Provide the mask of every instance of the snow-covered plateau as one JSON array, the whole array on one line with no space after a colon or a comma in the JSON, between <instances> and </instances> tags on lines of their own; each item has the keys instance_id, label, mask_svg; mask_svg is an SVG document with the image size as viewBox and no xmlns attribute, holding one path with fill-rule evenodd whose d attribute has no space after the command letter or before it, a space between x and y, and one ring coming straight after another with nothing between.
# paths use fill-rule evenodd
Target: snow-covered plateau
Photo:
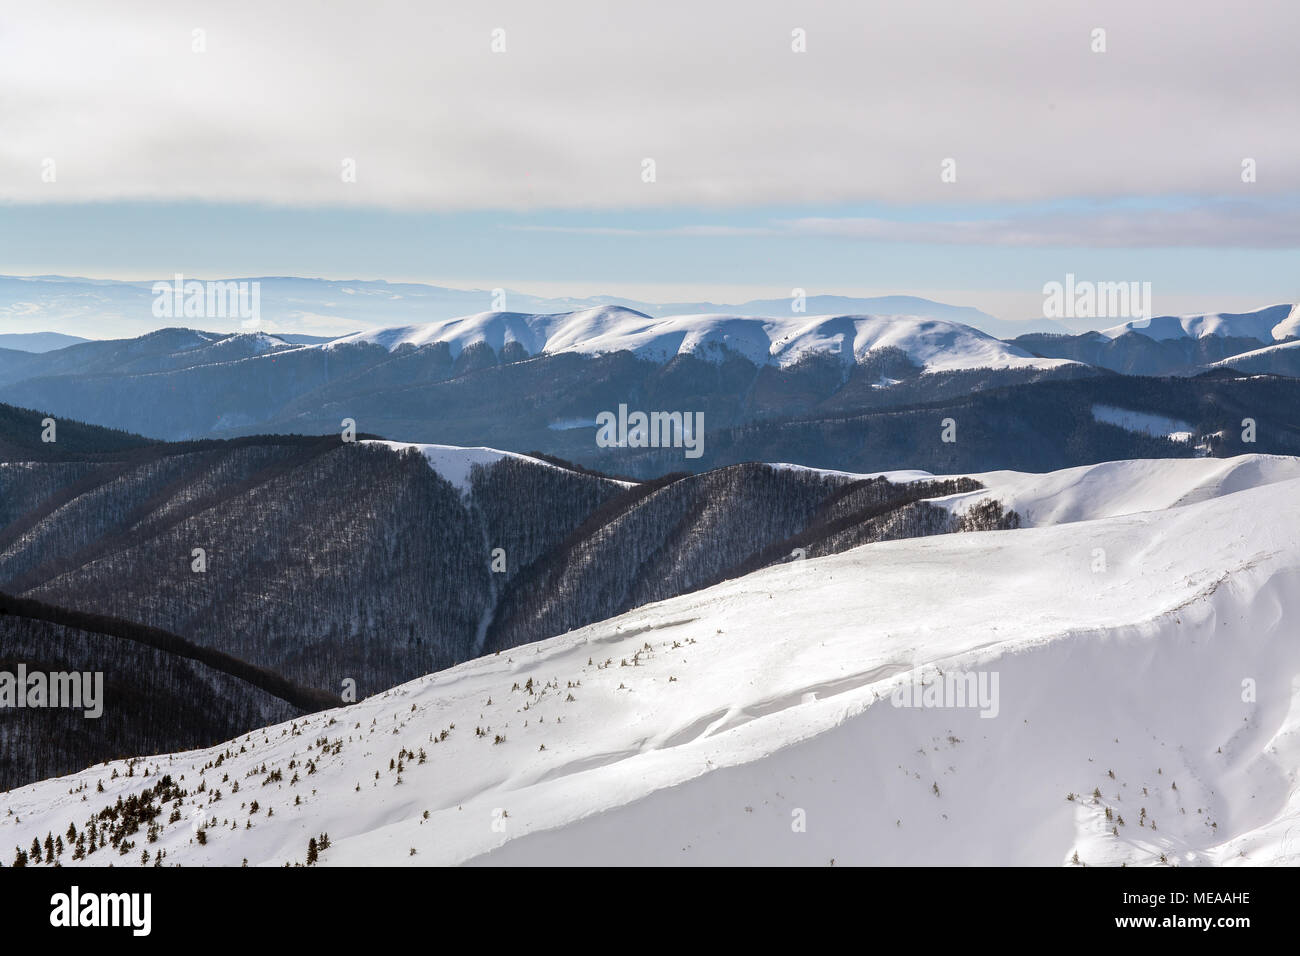
<instances>
[{"instance_id":1,"label":"snow-covered plateau","mask_svg":"<svg viewBox=\"0 0 1300 956\"><path fill-rule=\"evenodd\" d=\"M818 560L792 561L534 644L465 663L347 706L253 732L209 749L111 763L17 789L0 798L0 848L86 830L89 818L169 777L186 795L169 794L152 843L141 826L125 854L106 846L63 865L140 865L144 854L167 865L282 865L305 861L310 838L329 835L316 865L411 864L953 864L1106 865L1297 864L1300 858L1300 509L1300 459L1247 455L1241 458L1114 462L1041 475L1000 472L978 477L987 489L947 500L956 509L980 497L996 497L1026 518L1019 530L963 533L874 544ZM953 696L961 685L986 693L979 701Z\"/></svg>"}]
</instances>

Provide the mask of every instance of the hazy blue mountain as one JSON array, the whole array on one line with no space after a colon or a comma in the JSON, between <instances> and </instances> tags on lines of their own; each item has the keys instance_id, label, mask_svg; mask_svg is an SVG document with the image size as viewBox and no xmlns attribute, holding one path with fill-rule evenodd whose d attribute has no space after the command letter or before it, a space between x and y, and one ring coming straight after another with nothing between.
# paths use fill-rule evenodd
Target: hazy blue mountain
<instances>
[{"instance_id":1,"label":"hazy blue mountain","mask_svg":"<svg viewBox=\"0 0 1300 956\"><path fill-rule=\"evenodd\" d=\"M44 353L88 340L82 337L55 332L33 332L31 333L0 333L0 349L9 349L34 353Z\"/></svg>"},{"instance_id":2,"label":"hazy blue mountain","mask_svg":"<svg viewBox=\"0 0 1300 956\"><path fill-rule=\"evenodd\" d=\"M242 277L260 283L261 331L294 335L301 333L329 337L372 327L422 323L500 309L532 313L572 311L608 305L622 306L653 316L694 313L718 313L765 316L790 316L793 312L790 298L757 300L736 304L709 302L656 303L615 296L543 297L509 290L479 289L456 289L416 283L392 283L381 280L340 280L294 277ZM95 338L116 337L123 326L139 334L164 323L152 315L154 280L133 282L56 276L22 277L0 275L0 324L7 317L21 318L24 323ZM854 297L814 294L804 302L806 314L900 314L960 322L1002 338L1037 331L1069 331L1052 321L1004 321L974 308L951 305L913 296ZM225 331L243 328L237 318L225 324ZM169 275L156 281L173 282Z\"/></svg>"}]
</instances>

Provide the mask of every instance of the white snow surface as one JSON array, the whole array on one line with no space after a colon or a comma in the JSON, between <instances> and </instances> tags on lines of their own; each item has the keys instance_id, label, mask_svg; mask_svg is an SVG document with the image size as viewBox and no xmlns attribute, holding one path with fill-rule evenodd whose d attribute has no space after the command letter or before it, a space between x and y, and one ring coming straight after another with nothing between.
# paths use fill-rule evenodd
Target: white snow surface
<instances>
[{"instance_id":1,"label":"white snow surface","mask_svg":"<svg viewBox=\"0 0 1300 956\"><path fill-rule=\"evenodd\" d=\"M1020 515L1023 527L1045 526L1164 510L1246 490L1300 479L1300 457L1248 454L1229 458L1142 459L1105 462L1044 473L1003 470L965 475L979 482L984 488L931 500L959 513L982 500L997 500ZM769 464L770 468L803 470L857 480L883 477L895 483L956 478L962 475L938 475L922 470L900 470L870 473L857 473L782 463Z\"/></svg>"},{"instance_id":2,"label":"white snow surface","mask_svg":"<svg viewBox=\"0 0 1300 956\"><path fill-rule=\"evenodd\" d=\"M382 445L399 451L413 449L423 454L432 469L458 489L463 495L471 491L470 478L474 465L489 466L507 457L529 462L541 466L560 470L558 466L540 459L516 453L482 446L472 447L400 442L379 440L362 440L362 444Z\"/></svg>"},{"instance_id":3,"label":"white snow surface","mask_svg":"<svg viewBox=\"0 0 1300 956\"><path fill-rule=\"evenodd\" d=\"M1161 511L1240 492L1300 480L1300 458L1255 454L1226 458L1152 459L1106 462L1042 474L1000 471L970 475L986 487L982 490L935 500L960 511L979 500L996 499L1020 514L1023 527L1045 526Z\"/></svg>"},{"instance_id":4,"label":"white snow surface","mask_svg":"<svg viewBox=\"0 0 1300 956\"><path fill-rule=\"evenodd\" d=\"M1292 339L1292 340L1240 353L1210 364L1206 367L1234 367L1243 362L1262 357L1283 353L1290 350L1300 348L1300 340ZM1300 334L1299 330L1292 334Z\"/></svg>"},{"instance_id":5,"label":"white snow surface","mask_svg":"<svg viewBox=\"0 0 1300 956\"><path fill-rule=\"evenodd\" d=\"M305 859L308 837L328 831L332 842L318 864L1021 864L1150 865L1300 863L1300 645L1293 626L1300 609L1300 459L1248 456L1237 459L1117 462L1042 475L995 472L983 477L1008 504L1028 511L1037 527L886 542L815 560L788 563L416 680L350 706L246 734L222 746L141 760L130 778L121 760L0 796L0 846L27 846L169 773L205 805L206 843L194 839L187 807L148 850L165 849L170 864L280 865ZM997 716L986 719L974 708L895 707L890 692L916 675L933 684L942 671L998 674ZM101 848L87 863L138 866L141 842L125 857ZM389 764L403 750L427 756L405 759L401 777ZM264 784L263 763L284 780Z\"/></svg>"},{"instance_id":6,"label":"white snow surface","mask_svg":"<svg viewBox=\"0 0 1300 956\"><path fill-rule=\"evenodd\" d=\"M607 306L560 314L488 312L425 324L367 331L339 339L319 347L334 348L356 342L374 343L392 350L404 345L422 346L445 341L454 357L469 345L485 342L497 353L508 343L517 342L530 356L568 352L599 354L626 350L661 363L686 352L710 360L721 360L723 346L758 364L791 365L810 353L830 353L849 364L882 347L897 347L928 372L980 368L1054 368L1075 363L1068 360L1040 358L971 327L953 322L923 317L856 315L824 316L793 315L785 318L746 317L716 314L682 315L653 318L624 307Z\"/></svg>"},{"instance_id":7,"label":"white snow surface","mask_svg":"<svg viewBox=\"0 0 1300 956\"><path fill-rule=\"evenodd\" d=\"M412 449L422 454L432 469L464 495L471 494L471 477L474 466L490 466L505 458L510 458L550 469L565 470L559 466L545 460L522 454L483 446L472 447L419 443L410 443L382 440L362 440L362 444L382 445L398 451ZM632 487L636 483L615 479L603 479L622 487Z\"/></svg>"},{"instance_id":8,"label":"white snow surface","mask_svg":"<svg viewBox=\"0 0 1300 956\"><path fill-rule=\"evenodd\" d=\"M291 344L273 335L261 331L255 332L242 333L240 337L247 336L251 343L256 354L262 354L279 349L294 348Z\"/></svg>"},{"instance_id":9,"label":"white snow surface","mask_svg":"<svg viewBox=\"0 0 1300 956\"><path fill-rule=\"evenodd\" d=\"M1215 336L1224 337L1252 337L1264 342L1276 341L1300 334L1300 305L1278 304L1245 313L1215 313L1174 316L1160 316L1149 319L1136 319L1102 330L1103 335L1114 338L1131 331L1158 340Z\"/></svg>"},{"instance_id":10,"label":"white snow surface","mask_svg":"<svg viewBox=\"0 0 1300 956\"><path fill-rule=\"evenodd\" d=\"M780 470L807 471L823 475L859 480L878 478L882 477L896 483L932 479L937 477L929 472L921 470L900 470L866 473L860 473L813 467L790 463L767 463L769 468Z\"/></svg>"},{"instance_id":11,"label":"white snow surface","mask_svg":"<svg viewBox=\"0 0 1300 956\"><path fill-rule=\"evenodd\" d=\"M1156 437L1163 437L1185 442L1191 441L1195 433L1195 427L1188 422L1146 412L1134 411L1104 404L1093 404L1091 408L1094 419L1099 422L1115 425L1122 428Z\"/></svg>"}]
</instances>

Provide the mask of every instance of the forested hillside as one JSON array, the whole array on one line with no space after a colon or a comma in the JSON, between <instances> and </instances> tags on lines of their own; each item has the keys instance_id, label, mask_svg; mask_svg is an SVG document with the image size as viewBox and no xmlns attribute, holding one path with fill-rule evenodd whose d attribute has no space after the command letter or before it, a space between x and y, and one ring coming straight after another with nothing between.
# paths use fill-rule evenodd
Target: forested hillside
<instances>
[{"instance_id":1,"label":"forested hillside","mask_svg":"<svg viewBox=\"0 0 1300 956\"><path fill-rule=\"evenodd\" d=\"M489 530L522 556L563 538L601 499L621 487L612 482L544 466L528 468L502 491L491 524L417 454L332 438L221 442L209 448L181 448L140 461L102 466L69 487L62 487L0 531L0 590L161 627L313 687L337 689L349 678L364 695L471 657L479 624L492 599ZM55 484L40 467L5 468L6 493L32 499Z\"/></svg>"},{"instance_id":2,"label":"forested hillside","mask_svg":"<svg viewBox=\"0 0 1300 956\"><path fill-rule=\"evenodd\" d=\"M1052 381L972 392L940 401L858 411L839 410L708 430L702 457L685 463L680 449L597 449L579 460L596 467L636 476L654 475L685 466L700 470L746 461L789 461L817 467L863 472L917 468L939 474L962 474L1002 469L1044 471L1130 458L1175 458L1206 454L1223 457L1247 453L1300 455L1300 379L1268 376L1244 376L1227 369L1182 379L1108 375L1070 381ZM1185 422L1194 440L1176 442L1163 435L1123 428L1098 418L1097 405ZM953 421L952 441L944 441L945 420ZM1243 423L1248 419L1256 424L1248 433Z\"/></svg>"},{"instance_id":3,"label":"forested hillside","mask_svg":"<svg viewBox=\"0 0 1300 956\"><path fill-rule=\"evenodd\" d=\"M523 569L495 610L485 649L499 650L535 641L792 558L820 556L873 541L1014 525L1015 518L985 512L962 526L944 510L927 505L924 500L980 487L971 479L895 484L881 478L858 480L804 470L749 464L635 487L590 518L566 540Z\"/></svg>"},{"instance_id":4,"label":"forested hillside","mask_svg":"<svg viewBox=\"0 0 1300 956\"><path fill-rule=\"evenodd\" d=\"M618 481L561 461L327 437L262 436L226 441L154 444L89 429L83 451L64 445L61 460L30 460L20 448L0 464L0 592L54 609L40 621L8 615L0 648L16 664L104 671L116 705L132 710L106 733L73 735L67 747L33 735L50 724L28 711L7 723L17 756L7 771L15 780L126 752L197 745L209 728L199 715L211 709L213 734L225 735L333 701L355 700L490 651L510 648L784 560L797 552L813 557L870 541L1001 525L1015 517L953 518L923 499L976 487L971 481L904 483L749 463L695 475L678 472L642 483ZM231 702L219 707L191 684L201 680Z\"/></svg>"},{"instance_id":5,"label":"forested hillside","mask_svg":"<svg viewBox=\"0 0 1300 956\"><path fill-rule=\"evenodd\" d=\"M103 760L210 745L254 727L300 715L304 710L222 670L166 650L98 632L0 612L0 671L15 673L21 663L28 672L103 673L102 715L88 719L84 709L54 707L34 708L0 707L0 791L40 779L65 774Z\"/></svg>"},{"instance_id":6,"label":"forested hillside","mask_svg":"<svg viewBox=\"0 0 1300 956\"><path fill-rule=\"evenodd\" d=\"M54 461L83 460L89 456L146 447L156 442L128 432L85 424L74 420L56 421L53 433L49 432L46 420L49 416L44 412L0 403L0 461Z\"/></svg>"},{"instance_id":7,"label":"forested hillside","mask_svg":"<svg viewBox=\"0 0 1300 956\"><path fill-rule=\"evenodd\" d=\"M824 523L853 481L845 477L748 463L697 476L675 475L634 486L529 459L509 458L471 470L467 493L442 477L416 449L327 438L271 437L159 447L109 462L10 463L0 468L6 523L0 530L0 591L162 628L310 687L338 691L350 679L362 696L493 649L513 646L699 587L784 556L771 549ZM877 482L886 511L956 489ZM911 518L901 524L903 535L951 530ZM874 540L872 531L842 541ZM859 513L858 524L881 517Z\"/></svg>"}]
</instances>

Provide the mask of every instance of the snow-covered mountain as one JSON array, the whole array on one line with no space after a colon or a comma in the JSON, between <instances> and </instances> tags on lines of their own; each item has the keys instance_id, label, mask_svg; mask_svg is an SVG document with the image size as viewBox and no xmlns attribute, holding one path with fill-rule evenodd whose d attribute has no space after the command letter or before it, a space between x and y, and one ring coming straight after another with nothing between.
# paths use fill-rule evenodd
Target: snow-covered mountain
<instances>
[{"instance_id":1,"label":"snow-covered mountain","mask_svg":"<svg viewBox=\"0 0 1300 956\"><path fill-rule=\"evenodd\" d=\"M986 488L944 500L958 512L977 502L991 498L1018 512L1024 527L1040 527L1172 509L1250 489L1300 480L1300 458L1253 454L1224 459L1170 459L1106 462L1044 474L1001 471L971 475Z\"/></svg>"},{"instance_id":2,"label":"snow-covered mountain","mask_svg":"<svg viewBox=\"0 0 1300 956\"><path fill-rule=\"evenodd\" d=\"M107 764L12 791L0 798L0 845L26 847L48 834L83 835L93 815L102 846L82 861L65 851L62 864L137 865L163 851L165 864L282 865L306 860L309 839L330 835L319 864L574 863L1011 864L1294 864L1300 861L1300 648L1291 631L1300 602L1300 460L1249 456L1240 459L1118 462L1046 475L992 473L983 493L1016 502L1037 527L886 542L815 560L795 560L532 645L481 658L339 709L256 731L209 749ZM147 790L151 797L127 814L110 809Z\"/></svg>"},{"instance_id":3,"label":"snow-covered mountain","mask_svg":"<svg viewBox=\"0 0 1300 956\"><path fill-rule=\"evenodd\" d=\"M1292 340L1241 353L1215 363L1210 367L1228 368L1247 373L1261 373L1300 377L1300 340Z\"/></svg>"},{"instance_id":4,"label":"snow-covered mountain","mask_svg":"<svg viewBox=\"0 0 1300 956\"><path fill-rule=\"evenodd\" d=\"M1284 355L1279 364L1272 361L1277 356L1265 356L1257 363L1259 349L1300 336L1300 306L1280 304L1245 313L1218 313L1158 317L1148 320L1134 320L1103 330L1068 336L1034 333L1017 336L1011 343L1036 355L1070 359L1131 376L1196 375L1217 365L1249 370L1274 371L1295 377L1297 365ZM1247 366L1237 361L1252 355Z\"/></svg>"},{"instance_id":5,"label":"snow-covered mountain","mask_svg":"<svg viewBox=\"0 0 1300 956\"><path fill-rule=\"evenodd\" d=\"M1042 317L1025 320L1004 320L968 306L954 306L915 296L903 295L878 296L865 298L836 295L809 295L803 303L807 314L836 315L862 314L879 315L911 315L944 320L972 327L999 338L1009 338L1032 332L1068 333L1072 329L1060 322ZM751 300L737 305L722 306L712 303L673 303L654 308L633 307L654 315L693 314L725 312L738 315L783 317L791 314L791 300L787 298Z\"/></svg>"},{"instance_id":6,"label":"snow-covered mountain","mask_svg":"<svg viewBox=\"0 0 1300 956\"><path fill-rule=\"evenodd\" d=\"M431 323L374 330L345 337L321 347L334 349L357 343L377 344L389 349L446 343L455 357L468 347L483 343L499 354L512 345L528 356L569 352L590 355L625 351L662 363L681 353L708 359L735 352L757 365L788 366L813 353L831 354L850 364L877 349L892 348L902 351L915 364L930 372L980 368L1011 369L1050 369L1077 363L1059 359L1042 359L973 328L945 320L911 316L848 315L830 316L747 317L718 314L681 315L656 318L627 308L606 306L566 313L485 312Z\"/></svg>"},{"instance_id":7,"label":"snow-covered mountain","mask_svg":"<svg viewBox=\"0 0 1300 956\"><path fill-rule=\"evenodd\" d=\"M650 409L702 412L709 437L703 458L686 462L693 470L747 461L784 460L852 469L909 465L950 472L1004 467L1045 470L1107 459L1158 457L1176 448L1127 442L1114 429L1090 430L1083 423L1098 404L1181 420L1200 435L1217 434L1235 422L1228 409L1293 405L1294 381L1263 382L1222 375L1180 383L1106 375L1096 365L1149 375L1173 368L1199 372L1205 362L1224 358L1227 344L1254 347L1254 339L1153 340L1133 333L1113 340L1094 334L1117 354L1100 355L1070 339L1047 336L1006 344L961 325L897 316L802 317L798 320L701 316L659 319L611 308L564 314L489 314L350 337L347 344L302 343L294 336L168 328L134 339L87 342L42 355L0 350L0 402L169 441L272 433L327 434L351 418L362 432L414 442L534 450L616 474L650 478L681 467L682 455L671 462L597 444L594 423L599 413L638 401L654 401ZM941 403L984 434L979 441L934 446L930 421L904 420L889 411ZM1295 424L1284 418L1261 432L1262 445L1232 450L1296 454ZM815 453L801 429L774 424L795 419L816 420L820 440ZM183 395L221 396L221 401L177 401ZM997 399L1003 388L1017 389L1016 398Z\"/></svg>"},{"instance_id":8,"label":"snow-covered mountain","mask_svg":"<svg viewBox=\"0 0 1300 956\"><path fill-rule=\"evenodd\" d=\"M984 487L934 501L960 514L982 501L995 500L1019 514L1022 527L1042 527L1167 510L1250 489L1300 479L1300 457L1250 454L1222 459L1148 459L1104 462L1046 473L1032 473L1002 470L968 475ZM925 471L886 471L878 474L892 482L925 481L936 477ZM877 477L789 465L775 466L857 478Z\"/></svg>"},{"instance_id":9,"label":"snow-covered mountain","mask_svg":"<svg viewBox=\"0 0 1300 956\"><path fill-rule=\"evenodd\" d=\"M463 494L468 495L471 491L471 478L476 467L489 467L505 459L526 463L534 467L565 471L559 466L535 457L481 446L474 447L398 442L382 440L366 440L362 444L383 446L399 452L408 449L415 450L423 456L432 470ZM630 487L631 483L609 479L609 483L622 487Z\"/></svg>"},{"instance_id":10,"label":"snow-covered mountain","mask_svg":"<svg viewBox=\"0 0 1300 956\"><path fill-rule=\"evenodd\" d=\"M1265 343L1300 335L1300 305L1279 304L1244 313L1217 313L1154 317L1150 319L1136 319L1103 330L1102 334L1113 339L1130 332L1136 332L1156 340L1189 338L1196 339L1207 337L1253 338Z\"/></svg>"}]
</instances>

